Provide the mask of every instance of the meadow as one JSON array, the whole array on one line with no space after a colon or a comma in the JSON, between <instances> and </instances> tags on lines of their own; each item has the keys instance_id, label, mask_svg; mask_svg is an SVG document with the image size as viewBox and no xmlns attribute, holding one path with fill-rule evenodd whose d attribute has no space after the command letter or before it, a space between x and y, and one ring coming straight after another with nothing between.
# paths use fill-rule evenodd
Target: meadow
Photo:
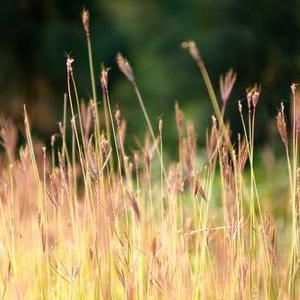
<instances>
[{"instance_id":1,"label":"meadow","mask_svg":"<svg viewBox=\"0 0 300 300\"><path fill-rule=\"evenodd\" d=\"M274 118L285 163L266 179L256 175L256 150L255 146L256 120L259 116L259 107L261 99L261 86L255 85L246 89L245 98L237 105L243 130L237 137L231 134L230 121L223 116L236 80L236 73L232 69L220 78L220 100L216 94L196 43L192 41L183 42L182 46L195 62L207 90L214 113L211 117L211 127L207 129L205 150L199 146L197 132L177 103L174 110L178 135L177 160L165 159L164 134L168 129L161 118L156 125L147 111L148 101L144 101L132 67L122 53L117 55L116 62L136 95L135 105L143 116L147 129L144 139L136 148L126 146L126 123L120 108L111 106L109 87L109 69L103 65L99 75L94 69L88 10L82 10L82 23L86 38L89 62L92 99L83 103L76 84L76 66L71 56L66 56L66 92L63 102L62 120L59 124L59 133L51 136L51 145L47 148L33 137L27 110L24 105L23 144L19 146L19 130L10 119L2 117L0 135L4 151L1 157L0 182L0 294L3 299L300 299L299 269L300 265L300 182L299 149L300 107L299 86L291 84L290 114L282 104ZM272 206L276 199L266 202L260 192L261 180L277 182L274 177L283 179L283 195L272 195L281 199L284 216L276 214ZM96 95L100 84L102 95Z\"/></svg>"}]
</instances>

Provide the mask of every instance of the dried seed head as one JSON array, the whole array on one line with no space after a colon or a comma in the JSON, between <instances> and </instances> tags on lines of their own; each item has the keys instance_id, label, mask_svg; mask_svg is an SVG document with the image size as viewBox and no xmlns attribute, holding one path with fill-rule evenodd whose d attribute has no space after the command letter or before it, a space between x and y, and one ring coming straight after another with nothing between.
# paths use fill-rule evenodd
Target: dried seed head
<instances>
[{"instance_id":1,"label":"dried seed head","mask_svg":"<svg viewBox=\"0 0 300 300\"><path fill-rule=\"evenodd\" d=\"M200 57L199 49L197 47L196 43L193 41L186 41L182 43L182 48L184 48L188 50L193 59L197 62L202 62L201 55Z\"/></svg>"},{"instance_id":2,"label":"dried seed head","mask_svg":"<svg viewBox=\"0 0 300 300\"><path fill-rule=\"evenodd\" d=\"M240 171L242 172L245 166L248 156L248 151L247 142L245 138L240 142L238 156L238 166ZM240 139L240 136L239 137Z\"/></svg>"},{"instance_id":3,"label":"dried seed head","mask_svg":"<svg viewBox=\"0 0 300 300\"><path fill-rule=\"evenodd\" d=\"M101 149L105 156L108 155L109 151L110 151L110 147L108 141L104 138L103 137L100 143L100 145Z\"/></svg>"},{"instance_id":4,"label":"dried seed head","mask_svg":"<svg viewBox=\"0 0 300 300\"><path fill-rule=\"evenodd\" d=\"M159 126L158 124L160 136L162 136L163 126L163 121L161 118L159 121Z\"/></svg>"},{"instance_id":5,"label":"dried seed head","mask_svg":"<svg viewBox=\"0 0 300 300\"><path fill-rule=\"evenodd\" d=\"M259 91L255 91L252 96L252 103L255 108L259 100L260 92Z\"/></svg>"},{"instance_id":6,"label":"dried seed head","mask_svg":"<svg viewBox=\"0 0 300 300\"><path fill-rule=\"evenodd\" d=\"M295 96L296 90L296 85L294 82L291 86L291 90L293 95Z\"/></svg>"},{"instance_id":7,"label":"dried seed head","mask_svg":"<svg viewBox=\"0 0 300 300\"><path fill-rule=\"evenodd\" d=\"M251 91L247 93L247 98L248 108L250 109L252 101L252 92Z\"/></svg>"},{"instance_id":8,"label":"dried seed head","mask_svg":"<svg viewBox=\"0 0 300 300\"><path fill-rule=\"evenodd\" d=\"M295 125L296 132L300 130L300 97L299 92L297 89L297 85L299 85L294 83L291 85L292 95L293 100L292 98L293 104L289 107L291 107L291 119L293 126Z\"/></svg>"},{"instance_id":9,"label":"dried seed head","mask_svg":"<svg viewBox=\"0 0 300 300\"><path fill-rule=\"evenodd\" d=\"M242 114L242 104L240 99L238 102L238 108L240 113Z\"/></svg>"},{"instance_id":10,"label":"dried seed head","mask_svg":"<svg viewBox=\"0 0 300 300\"><path fill-rule=\"evenodd\" d=\"M12 162L15 160L16 146L17 146L18 132L17 128L12 121L12 120L0 116L0 142L4 147L7 153L10 162Z\"/></svg>"},{"instance_id":11,"label":"dried seed head","mask_svg":"<svg viewBox=\"0 0 300 300\"><path fill-rule=\"evenodd\" d=\"M278 113L276 119L277 123L277 127L281 138L286 148L288 147L288 142L287 129L284 114L284 106L281 102L281 109Z\"/></svg>"},{"instance_id":12,"label":"dried seed head","mask_svg":"<svg viewBox=\"0 0 300 300\"><path fill-rule=\"evenodd\" d=\"M49 190L47 193L47 195L49 199L56 209L59 209L60 205L61 206L63 198L61 193L62 189L62 184L60 181L61 179L57 172L53 172L49 177Z\"/></svg>"},{"instance_id":13,"label":"dried seed head","mask_svg":"<svg viewBox=\"0 0 300 300\"><path fill-rule=\"evenodd\" d=\"M117 109L115 113L115 117L117 124L118 127L120 127L121 123L121 113L120 109Z\"/></svg>"},{"instance_id":14,"label":"dried seed head","mask_svg":"<svg viewBox=\"0 0 300 300\"><path fill-rule=\"evenodd\" d=\"M213 115L212 117L212 127L209 136L207 136L207 151L209 159L212 160L215 155L217 154L218 144L218 134L217 121L215 117Z\"/></svg>"},{"instance_id":15,"label":"dried seed head","mask_svg":"<svg viewBox=\"0 0 300 300\"><path fill-rule=\"evenodd\" d=\"M250 88L248 92L247 91L247 96L248 106L250 109L251 105L252 105L254 109L255 109L258 103L260 95L261 90L259 86L255 85L254 87Z\"/></svg>"},{"instance_id":16,"label":"dried seed head","mask_svg":"<svg viewBox=\"0 0 300 300\"><path fill-rule=\"evenodd\" d=\"M219 80L220 86L221 97L223 104L226 104L232 91L234 84L236 80L236 73L231 69L225 74L225 78L222 74L220 77L220 82Z\"/></svg>"},{"instance_id":17,"label":"dried seed head","mask_svg":"<svg viewBox=\"0 0 300 300\"><path fill-rule=\"evenodd\" d=\"M142 220L141 219L140 211L137 200L133 192L131 191L127 191L127 195L128 195L129 202L138 221Z\"/></svg>"},{"instance_id":18,"label":"dried seed head","mask_svg":"<svg viewBox=\"0 0 300 300\"><path fill-rule=\"evenodd\" d=\"M67 56L66 64L67 68L68 75L69 74L73 72L73 67L72 65L74 61L74 59L69 56Z\"/></svg>"},{"instance_id":19,"label":"dried seed head","mask_svg":"<svg viewBox=\"0 0 300 300\"><path fill-rule=\"evenodd\" d=\"M51 147L54 147L56 139L56 134L52 134L51 139Z\"/></svg>"},{"instance_id":20,"label":"dried seed head","mask_svg":"<svg viewBox=\"0 0 300 300\"><path fill-rule=\"evenodd\" d=\"M195 177L194 175L193 192L193 196L196 197L199 193L203 199L207 201L207 197L205 192L202 186L198 177L200 176L197 173Z\"/></svg>"},{"instance_id":21,"label":"dried seed head","mask_svg":"<svg viewBox=\"0 0 300 300\"><path fill-rule=\"evenodd\" d=\"M90 174L93 179L97 179L99 178L100 170L99 162L98 161L96 152L92 144L92 139L90 139L88 143L87 152L87 162L86 167L87 165L87 170ZM106 154L103 149L102 151L104 152L104 156L106 156Z\"/></svg>"},{"instance_id":22,"label":"dried seed head","mask_svg":"<svg viewBox=\"0 0 300 300\"><path fill-rule=\"evenodd\" d=\"M89 12L88 10L84 8L82 11L81 16L83 27L87 35L88 33L89 35Z\"/></svg>"},{"instance_id":23,"label":"dried seed head","mask_svg":"<svg viewBox=\"0 0 300 300\"><path fill-rule=\"evenodd\" d=\"M145 149L144 152L144 156L145 164L148 170L150 168L150 164L152 159L152 153L148 150L150 149Z\"/></svg>"},{"instance_id":24,"label":"dried seed head","mask_svg":"<svg viewBox=\"0 0 300 300\"><path fill-rule=\"evenodd\" d=\"M106 91L108 90L108 73L110 70L110 68L105 68L105 66L103 66L101 72L101 77L100 79L102 88Z\"/></svg>"},{"instance_id":25,"label":"dried seed head","mask_svg":"<svg viewBox=\"0 0 300 300\"><path fill-rule=\"evenodd\" d=\"M127 59L122 56L121 53L118 53L117 58L116 58L118 66L122 72L127 78L130 82L134 82L135 81L135 77L134 76L133 71Z\"/></svg>"}]
</instances>

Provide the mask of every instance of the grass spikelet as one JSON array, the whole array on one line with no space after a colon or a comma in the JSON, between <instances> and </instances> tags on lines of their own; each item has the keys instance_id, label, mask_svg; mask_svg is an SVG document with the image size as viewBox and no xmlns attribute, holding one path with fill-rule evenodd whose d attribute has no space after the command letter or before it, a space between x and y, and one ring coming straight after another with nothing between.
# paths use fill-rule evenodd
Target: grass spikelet
<instances>
[{"instance_id":1,"label":"grass spikelet","mask_svg":"<svg viewBox=\"0 0 300 300\"><path fill-rule=\"evenodd\" d=\"M232 70L234 69L230 69L225 75L226 76L221 75L219 81L221 96L221 100L222 98L223 105L226 105L231 93L236 80L236 73Z\"/></svg>"},{"instance_id":2,"label":"grass spikelet","mask_svg":"<svg viewBox=\"0 0 300 300\"><path fill-rule=\"evenodd\" d=\"M127 191L127 197L128 195L129 202L132 208L136 218L140 223L141 217L140 211L137 200L133 192L131 191Z\"/></svg>"},{"instance_id":3,"label":"grass spikelet","mask_svg":"<svg viewBox=\"0 0 300 300\"><path fill-rule=\"evenodd\" d=\"M118 66L122 72L127 78L130 82L135 82L135 78L133 72L133 71L127 59L123 57L121 53L118 53L116 60Z\"/></svg>"},{"instance_id":4,"label":"grass spikelet","mask_svg":"<svg viewBox=\"0 0 300 300\"><path fill-rule=\"evenodd\" d=\"M277 125L278 130L281 138L286 148L288 148L288 143L287 128L285 120L284 110L284 106L282 102L281 104L281 108L277 115L276 119Z\"/></svg>"}]
</instances>

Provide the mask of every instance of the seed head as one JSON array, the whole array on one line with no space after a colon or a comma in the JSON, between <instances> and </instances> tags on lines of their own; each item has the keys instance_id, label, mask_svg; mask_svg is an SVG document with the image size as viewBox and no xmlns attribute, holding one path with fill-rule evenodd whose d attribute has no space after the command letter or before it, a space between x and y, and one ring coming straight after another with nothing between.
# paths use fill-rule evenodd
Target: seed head
<instances>
[{"instance_id":1,"label":"seed head","mask_svg":"<svg viewBox=\"0 0 300 300\"><path fill-rule=\"evenodd\" d=\"M120 127L121 123L121 112L119 108L118 108L115 113L115 117L116 121L118 127Z\"/></svg>"},{"instance_id":2,"label":"seed head","mask_svg":"<svg viewBox=\"0 0 300 300\"><path fill-rule=\"evenodd\" d=\"M255 108L259 100L260 92L259 91L255 91L252 96L252 103Z\"/></svg>"},{"instance_id":3,"label":"seed head","mask_svg":"<svg viewBox=\"0 0 300 300\"><path fill-rule=\"evenodd\" d=\"M110 68L105 68L105 66L103 66L101 72L101 77L100 79L102 87L106 92L108 89L108 73L110 70Z\"/></svg>"},{"instance_id":4,"label":"seed head","mask_svg":"<svg viewBox=\"0 0 300 300\"><path fill-rule=\"evenodd\" d=\"M206 201L207 201L207 197L205 192L203 188L197 175L195 177L194 175L193 190L193 196L195 197L199 195Z\"/></svg>"},{"instance_id":5,"label":"seed head","mask_svg":"<svg viewBox=\"0 0 300 300\"><path fill-rule=\"evenodd\" d=\"M69 56L67 56L66 64L67 68L68 75L69 74L73 72L73 67L72 65L74 61L74 59Z\"/></svg>"},{"instance_id":6,"label":"seed head","mask_svg":"<svg viewBox=\"0 0 300 300\"><path fill-rule=\"evenodd\" d=\"M259 89L261 88L256 85L250 89L247 93L247 96L248 106L250 110L251 104L255 110L258 103L260 95L261 90Z\"/></svg>"},{"instance_id":7,"label":"seed head","mask_svg":"<svg viewBox=\"0 0 300 300\"><path fill-rule=\"evenodd\" d=\"M287 129L285 120L284 115L284 107L282 103L281 104L281 109L278 113L276 119L277 123L277 127L281 138L286 148L287 146L288 148L288 142Z\"/></svg>"},{"instance_id":8,"label":"seed head","mask_svg":"<svg viewBox=\"0 0 300 300\"><path fill-rule=\"evenodd\" d=\"M123 57L121 53L118 53L116 60L119 68L120 68L121 72L125 75L130 82L134 82L135 81L135 77L134 76L133 71L127 59Z\"/></svg>"},{"instance_id":9,"label":"seed head","mask_svg":"<svg viewBox=\"0 0 300 300\"><path fill-rule=\"evenodd\" d=\"M240 99L238 102L238 108L240 113L242 114L242 104Z\"/></svg>"},{"instance_id":10,"label":"seed head","mask_svg":"<svg viewBox=\"0 0 300 300\"><path fill-rule=\"evenodd\" d=\"M238 166L240 171L242 172L245 166L248 156L248 151L247 142L245 138L241 141L240 140L240 135L239 137L239 143L238 160Z\"/></svg>"},{"instance_id":11,"label":"seed head","mask_svg":"<svg viewBox=\"0 0 300 300\"><path fill-rule=\"evenodd\" d=\"M297 89L298 84L293 83L291 86L292 96L293 105L291 105L291 119L294 124L295 122L296 131L299 131L300 127L300 101L299 92Z\"/></svg>"},{"instance_id":12,"label":"seed head","mask_svg":"<svg viewBox=\"0 0 300 300\"><path fill-rule=\"evenodd\" d=\"M141 220L141 216L140 211L137 200L133 192L134 191L127 191L127 197L128 195L129 202L132 208L134 213L137 220L139 221Z\"/></svg>"},{"instance_id":13,"label":"seed head","mask_svg":"<svg viewBox=\"0 0 300 300\"><path fill-rule=\"evenodd\" d=\"M81 16L83 27L87 35L88 33L89 35L89 12L88 10L84 8L82 11Z\"/></svg>"},{"instance_id":14,"label":"seed head","mask_svg":"<svg viewBox=\"0 0 300 300\"><path fill-rule=\"evenodd\" d=\"M51 147L54 147L56 139L56 134L52 134L51 139Z\"/></svg>"},{"instance_id":15,"label":"seed head","mask_svg":"<svg viewBox=\"0 0 300 300\"><path fill-rule=\"evenodd\" d=\"M188 50L193 59L197 62L202 62L202 60L199 51L195 42L191 40L192 41L186 41L182 43L182 48L184 48Z\"/></svg>"},{"instance_id":16,"label":"seed head","mask_svg":"<svg viewBox=\"0 0 300 300\"><path fill-rule=\"evenodd\" d=\"M296 90L296 85L294 82L291 86L291 90L293 95L295 96Z\"/></svg>"},{"instance_id":17,"label":"seed head","mask_svg":"<svg viewBox=\"0 0 300 300\"><path fill-rule=\"evenodd\" d=\"M163 121L161 118L159 121L159 126L158 124L160 136L162 136L163 126Z\"/></svg>"},{"instance_id":18,"label":"seed head","mask_svg":"<svg viewBox=\"0 0 300 300\"><path fill-rule=\"evenodd\" d=\"M252 98L252 93L250 90L247 94L247 98L248 108L250 109L251 108Z\"/></svg>"},{"instance_id":19,"label":"seed head","mask_svg":"<svg viewBox=\"0 0 300 300\"><path fill-rule=\"evenodd\" d=\"M225 74L225 78L222 74L220 77L220 82L219 80L220 86L221 98L223 103L226 104L232 91L234 84L236 80L236 73L231 69Z\"/></svg>"},{"instance_id":20,"label":"seed head","mask_svg":"<svg viewBox=\"0 0 300 300\"><path fill-rule=\"evenodd\" d=\"M110 150L109 142L104 138L103 137L100 143L100 145L101 149L105 156L108 155L108 154Z\"/></svg>"}]
</instances>

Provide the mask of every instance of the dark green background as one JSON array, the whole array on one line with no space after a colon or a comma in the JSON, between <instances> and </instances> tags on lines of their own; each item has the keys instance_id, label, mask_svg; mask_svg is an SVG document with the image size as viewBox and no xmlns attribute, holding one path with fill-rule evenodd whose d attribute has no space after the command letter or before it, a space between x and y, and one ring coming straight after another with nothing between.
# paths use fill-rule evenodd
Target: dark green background
<instances>
[{"instance_id":1,"label":"dark green background","mask_svg":"<svg viewBox=\"0 0 300 300\"><path fill-rule=\"evenodd\" d=\"M80 18L81 11L84 6L90 9L92 41L97 82L101 62L113 68L110 74L110 90L112 103L121 107L124 116L128 121L128 128L131 138L141 135L146 127L130 85L116 67L115 56L119 50L128 58L133 67L147 107L154 123L161 117L165 120L166 144L172 146L176 139L176 129L173 116L174 101L178 101L185 111L187 116L194 121L199 131L200 142L204 142L204 134L212 113L204 86L192 59L180 46L183 40L194 39L199 46L215 87L218 88L218 76L231 67L237 71L238 77L236 88L230 102L227 114L234 128L239 128L240 121L237 112L237 101L244 98L246 87L254 83L262 83L262 97L257 121L258 131L257 139L263 144L276 134L268 119L273 120L281 100L288 106L290 94L290 83L299 81L300 61L300 1L294 0L184 0L109 0L79 1L22 0L18 1L1 1L0 26L1 39L0 50L0 110L20 121L22 117L22 104L27 102L35 132L44 138L57 130L57 122L62 118L63 96L65 89L65 53L71 52L75 60L74 68L81 96L87 100L91 94L86 44Z\"/></svg>"}]
</instances>

